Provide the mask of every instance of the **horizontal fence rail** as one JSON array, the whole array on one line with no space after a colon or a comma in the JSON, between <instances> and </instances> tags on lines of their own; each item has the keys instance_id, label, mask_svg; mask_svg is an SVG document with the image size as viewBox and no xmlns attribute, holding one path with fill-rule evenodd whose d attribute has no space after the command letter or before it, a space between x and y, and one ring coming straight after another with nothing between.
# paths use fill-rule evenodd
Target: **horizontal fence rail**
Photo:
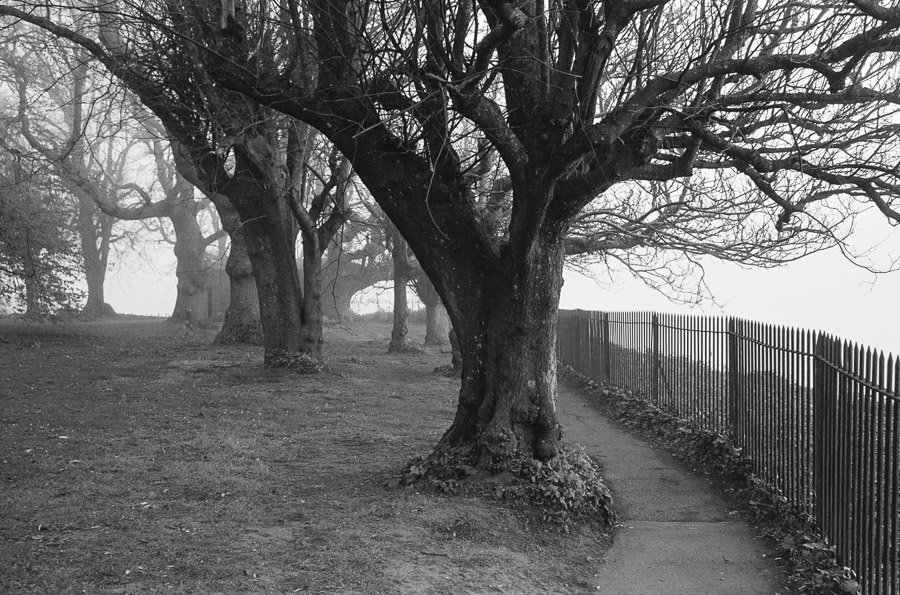
<instances>
[{"instance_id":1,"label":"horizontal fence rail","mask_svg":"<svg viewBox=\"0 0 900 595\"><path fill-rule=\"evenodd\" d=\"M799 512L811 515L842 561L856 572L864 595L900 595L900 359L823 334L727 317L686 316L643 312L596 312L575 310L559 312L558 351L561 362L598 381L630 389L698 429L711 430L728 436L750 461L760 482Z\"/></svg>"}]
</instances>

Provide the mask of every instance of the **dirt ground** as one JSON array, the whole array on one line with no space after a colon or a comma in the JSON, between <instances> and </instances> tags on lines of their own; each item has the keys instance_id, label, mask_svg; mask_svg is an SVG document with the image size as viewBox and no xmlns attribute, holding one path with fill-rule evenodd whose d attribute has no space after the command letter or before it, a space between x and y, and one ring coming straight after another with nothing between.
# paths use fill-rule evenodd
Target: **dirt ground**
<instances>
[{"instance_id":1,"label":"dirt ground","mask_svg":"<svg viewBox=\"0 0 900 595\"><path fill-rule=\"evenodd\" d=\"M440 495L414 487L391 488L386 485L411 457L427 453L452 421L459 381L430 373L450 357L436 348L421 354L387 355L388 326L361 322L351 329L329 328L326 333L328 370L315 376L262 368L261 348L244 346L210 347L211 331L193 331L155 319L120 317L109 323L34 325L0 319L0 593L176 594L299 593L389 594L586 593L608 539L584 528L565 536L559 530L529 523L523 516L490 499ZM425 329L412 326L411 336L420 340Z\"/></svg>"}]
</instances>

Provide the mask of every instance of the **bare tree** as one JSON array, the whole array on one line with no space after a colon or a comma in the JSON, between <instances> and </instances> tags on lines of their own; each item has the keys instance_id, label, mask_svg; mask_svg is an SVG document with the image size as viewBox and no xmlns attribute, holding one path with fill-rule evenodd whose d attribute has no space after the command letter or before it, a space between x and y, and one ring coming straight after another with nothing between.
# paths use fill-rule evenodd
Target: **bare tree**
<instances>
[{"instance_id":1,"label":"bare tree","mask_svg":"<svg viewBox=\"0 0 900 595\"><path fill-rule=\"evenodd\" d=\"M161 81L146 77L126 77L122 80L162 122L180 173L208 196L224 196L237 213L256 284L267 366L293 362L298 353L321 357L321 292L315 288L319 282L319 261L330 239L347 215L345 198L350 169L349 161L335 154L327 182L319 189L308 183L304 162L315 152L317 133L307 125L280 117L270 110L227 91L208 77L201 64L189 59L165 70L172 76ZM130 42L123 34L112 12L100 11L95 25L101 37L103 50L114 60L131 61ZM298 232L303 238L305 289L296 268L295 242ZM157 58L168 60L164 46L156 46Z\"/></svg>"},{"instance_id":2,"label":"bare tree","mask_svg":"<svg viewBox=\"0 0 900 595\"><path fill-rule=\"evenodd\" d=\"M31 152L40 157L78 203L74 223L81 245L80 253L87 285L87 300L82 309L82 315L91 318L115 315L114 309L105 301L104 285L113 235L114 218L99 208L99 202L112 200L127 163L127 150L118 155L113 154L112 128L118 126L116 122L100 121L110 104L100 105L88 96L89 74L86 63L77 64L72 55L61 55L57 64L48 62L43 55L35 55L29 46L10 45L2 52L2 61L18 99L18 111L9 121L17 134L2 141L8 150ZM100 152L99 157L89 145L96 138Z\"/></svg>"},{"instance_id":3,"label":"bare tree","mask_svg":"<svg viewBox=\"0 0 900 595\"><path fill-rule=\"evenodd\" d=\"M211 214L216 232L203 241L203 253L207 244L213 241L217 242L217 255L219 259L225 258L225 272L228 278L229 297L222 326L214 341L217 344L247 343L262 344L263 340L256 284L239 215L226 196L215 192L200 181L194 166L184 158L176 159L174 153L159 144L167 145L168 133L163 125L155 118L145 115L139 118L154 146L153 152L159 177L170 180L163 188L177 190L174 197L183 192L194 200L193 191L185 188L186 174L191 177L192 185L202 192L212 206ZM186 280L182 287L191 287L193 274L188 271L196 270L193 264L185 264ZM190 223L185 222L185 236L198 239L199 235ZM191 249L185 249L186 254L193 254L194 259L201 259L199 242ZM199 299L199 289L194 285L194 299ZM182 298L180 303L190 303L190 299ZM176 312L180 309L176 298Z\"/></svg>"},{"instance_id":4,"label":"bare tree","mask_svg":"<svg viewBox=\"0 0 900 595\"><path fill-rule=\"evenodd\" d=\"M155 180L159 184L160 194L145 190L139 183L131 182L118 184L117 190L124 195L115 202L108 202L100 197L98 205L103 212L117 219L133 221L151 219L166 219L171 226L174 237L170 241L165 226L160 226L159 231L173 246L176 259L176 275L177 279L176 300L170 320L178 322L198 322L208 318L207 295L209 264L206 254L207 247L226 234L222 228L205 236L197 217L209 202L195 198L195 188L179 174L160 141L144 139L148 143L156 171ZM136 201L126 202L129 194L136 196ZM137 139L132 138L129 143L139 143Z\"/></svg>"},{"instance_id":5,"label":"bare tree","mask_svg":"<svg viewBox=\"0 0 900 595\"><path fill-rule=\"evenodd\" d=\"M388 250L383 226L378 224L366 209L362 207L364 218L354 217L350 218L328 248L323 266L323 288L325 317L344 324L352 319L351 303L355 294L378 283L390 280L392 273L392 261Z\"/></svg>"},{"instance_id":6,"label":"bare tree","mask_svg":"<svg viewBox=\"0 0 900 595\"><path fill-rule=\"evenodd\" d=\"M19 153L2 153L0 157L0 303L14 311L21 311L27 319L43 319L59 312L76 310L83 297L75 282L82 275L77 238L72 228L72 199L45 170L41 163Z\"/></svg>"},{"instance_id":7,"label":"bare tree","mask_svg":"<svg viewBox=\"0 0 900 595\"><path fill-rule=\"evenodd\" d=\"M900 47L900 11L862 0L821 5L736 0L725 5L704 0L506 1L401 3L310 0L247 6L240 14L217 2L106 6L93 22L85 12L46 17L24 2L0 3L0 14L28 21L82 45L153 106L191 88L171 72L193 68L192 86L215 83L318 128L348 159L379 205L399 229L441 296L459 340L463 361L462 384L456 417L440 444L470 448L476 465L488 467L520 452L544 460L557 455L561 433L556 414L556 314L569 231L589 204L610 204L609 223L621 217L616 198L631 181L699 181L723 192L747 186L733 197L752 206L757 241L774 248L841 241L841 227L866 205L898 222L896 151L896 55ZM510 179L502 217L488 218L498 209L484 209L471 175L484 145L497 152L497 173ZM724 215L691 195L667 192L641 217L645 227L679 213L690 213L699 227ZM98 25L104 44L81 32ZM61 26L79 19L84 28ZM793 258L797 251L786 250L779 258Z\"/></svg>"},{"instance_id":8,"label":"bare tree","mask_svg":"<svg viewBox=\"0 0 900 595\"><path fill-rule=\"evenodd\" d=\"M77 229L81 239L88 290L88 299L83 311L92 316L108 314L113 311L103 300L103 288L112 239L112 226L116 220L139 221L155 219L168 219L175 235L171 240L176 257L177 295L171 321L197 321L207 318L206 288L209 267L205 257L206 247L219 238L218 232L204 238L197 217L205 205L194 197L194 188L178 174L159 139L151 140L141 124L155 130L161 129L124 94L96 72L91 71L86 61L70 53L35 55L34 48L47 40L31 38L28 45L22 43L6 48L2 60L12 74L18 96L18 112L14 120L26 147L38 155L78 199ZM155 176L134 165L143 157L155 162ZM144 188L152 184L161 189L162 199ZM166 224L156 228L169 241ZM43 110L49 111L51 117L34 117ZM61 122L52 117L57 111L65 116ZM137 155L142 148L148 155Z\"/></svg>"},{"instance_id":9,"label":"bare tree","mask_svg":"<svg viewBox=\"0 0 900 595\"><path fill-rule=\"evenodd\" d=\"M408 245L406 241L393 224L385 218L384 223L387 233L392 262L393 310L392 336L387 350L392 353L401 353L408 350L410 346L407 341L409 310L407 289L412 277L413 269L410 262Z\"/></svg>"},{"instance_id":10,"label":"bare tree","mask_svg":"<svg viewBox=\"0 0 900 595\"><path fill-rule=\"evenodd\" d=\"M416 294L425 307L426 313L426 332L424 340L425 345L441 345L446 342L448 334L448 319L439 294L423 271L419 269L413 280L413 284Z\"/></svg>"}]
</instances>

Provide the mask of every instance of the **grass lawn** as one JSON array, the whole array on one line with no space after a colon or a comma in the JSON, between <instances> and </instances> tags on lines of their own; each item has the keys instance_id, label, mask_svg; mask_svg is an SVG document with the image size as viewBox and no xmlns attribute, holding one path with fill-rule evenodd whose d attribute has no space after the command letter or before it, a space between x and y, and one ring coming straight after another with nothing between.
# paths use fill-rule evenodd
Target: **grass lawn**
<instances>
[{"instance_id":1,"label":"grass lawn","mask_svg":"<svg viewBox=\"0 0 900 595\"><path fill-rule=\"evenodd\" d=\"M441 495L420 487L390 488L386 484L414 456L428 453L452 420L459 381L430 373L434 367L449 362L449 355L433 348L421 354L387 355L390 327L365 321L349 329L329 328L326 333L327 371L313 376L263 368L261 347L210 345L211 331L192 332L158 319L120 317L110 322L34 326L8 319L0 321L0 593L32 594L257 593L435 594L498 593L521 594L583 592L608 540L584 526L565 535L489 498ZM421 338L425 330L413 325L410 336Z\"/></svg>"}]
</instances>

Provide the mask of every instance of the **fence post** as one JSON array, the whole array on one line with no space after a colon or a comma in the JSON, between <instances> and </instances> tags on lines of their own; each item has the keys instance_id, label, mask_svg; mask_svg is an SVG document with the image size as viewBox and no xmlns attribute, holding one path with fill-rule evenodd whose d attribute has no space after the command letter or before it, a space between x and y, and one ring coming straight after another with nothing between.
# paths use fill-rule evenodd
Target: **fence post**
<instances>
[{"instance_id":1,"label":"fence post","mask_svg":"<svg viewBox=\"0 0 900 595\"><path fill-rule=\"evenodd\" d=\"M588 374L593 380L599 380L599 372L597 369L597 354L600 347L600 339L596 322L599 315L597 311L591 311L589 315L588 326L591 339L591 352L589 362L590 370Z\"/></svg>"},{"instance_id":2,"label":"fence post","mask_svg":"<svg viewBox=\"0 0 900 595\"><path fill-rule=\"evenodd\" d=\"M576 309L572 311L572 325L571 329L572 335L572 358L570 364L577 372L581 372L580 367L581 341L580 310Z\"/></svg>"},{"instance_id":3,"label":"fence post","mask_svg":"<svg viewBox=\"0 0 900 595\"><path fill-rule=\"evenodd\" d=\"M588 320L590 313L585 310L578 310L578 321L579 337L581 337L581 344L578 351L578 372L582 374L587 374L587 363L591 353L591 329Z\"/></svg>"},{"instance_id":4,"label":"fence post","mask_svg":"<svg viewBox=\"0 0 900 595\"><path fill-rule=\"evenodd\" d=\"M651 402L659 404L659 372L660 364L659 341L659 321L657 313L653 313L651 320Z\"/></svg>"},{"instance_id":5,"label":"fence post","mask_svg":"<svg viewBox=\"0 0 900 595\"><path fill-rule=\"evenodd\" d=\"M813 470L814 514L820 523L831 521L826 518L826 460L825 451L826 439L826 410L833 388L829 386L829 378L827 362L831 361L834 351L829 344L829 339L822 333L817 333L815 343L813 363L813 384L812 388L813 402Z\"/></svg>"},{"instance_id":6,"label":"fence post","mask_svg":"<svg viewBox=\"0 0 900 595\"><path fill-rule=\"evenodd\" d=\"M558 357L564 364L569 364L569 343L570 339L568 319L561 315L558 321L559 326L558 331Z\"/></svg>"},{"instance_id":7,"label":"fence post","mask_svg":"<svg viewBox=\"0 0 900 595\"><path fill-rule=\"evenodd\" d=\"M611 343L609 312L602 312L602 332L604 349L603 366L604 382L611 382Z\"/></svg>"},{"instance_id":8,"label":"fence post","mask_svg":"<svg viewBox=\"0 0 900 595\"><path fill-rule=\"evenodd\" d=\"M593 353L596 347L595 344L595 331L593 323L594 311L587 311L585 322L586 327L587 347L588 347L585 354L585 369L582 373L589 377L594 378L593 367Z\"/></svg>"},{"instance_id":9,"label":"fence post","mask_svg":"<svg viewBox=\"0 0 900 595\"><path fill-rule=\"evenodd\" d=\"M727 426L730 431L732 439L737 438L739 425L738 395L740 374L739 339L736 319L729 317L727 323Z\"/></svg>"}]
</instances>

